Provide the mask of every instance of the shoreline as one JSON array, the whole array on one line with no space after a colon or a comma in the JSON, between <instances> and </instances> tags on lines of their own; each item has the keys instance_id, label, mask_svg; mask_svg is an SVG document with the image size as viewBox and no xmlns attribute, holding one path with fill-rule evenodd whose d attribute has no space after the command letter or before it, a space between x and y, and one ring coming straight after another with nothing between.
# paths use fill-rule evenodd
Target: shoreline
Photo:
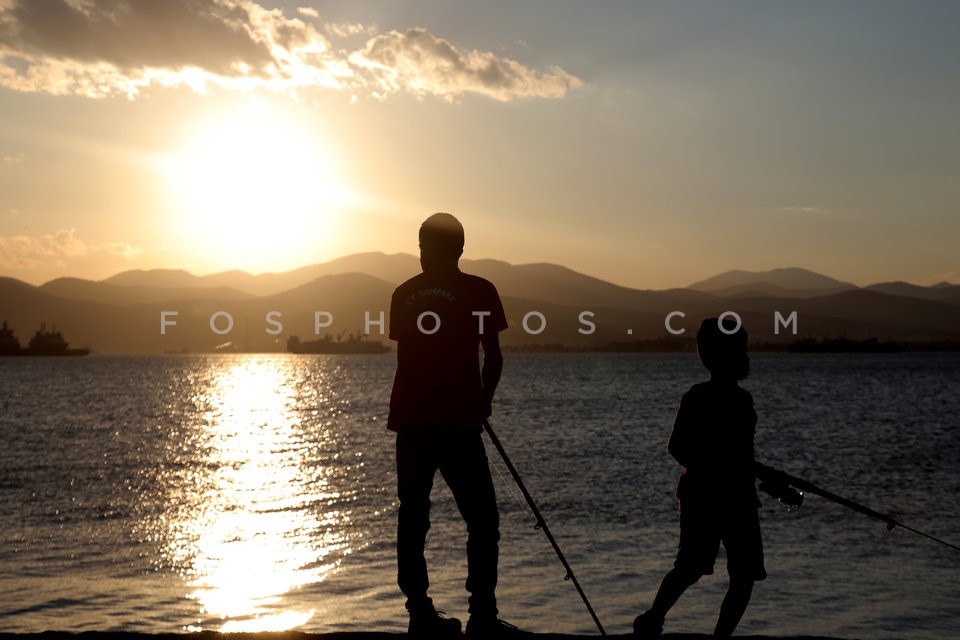
<instances>
[{"instance_id":1,"label":"shoreline","mask_svg":"<svg viewBox=\"0 0 960 640\"><path fill-rule=\"evenodd\" d=\"M114 631L104 632L96 631L74 632L47 631L36 633L0 633L0 637L6 637L24 640L222 640L227 637L231 640L388 640L407 637L407 633L398 633L367 631L344 631L325 633L308 633L293 631L278 632L226 633L215 631L168 633L151 633ZM739 640L844 640L825 636L776 636L751 635L747 636L734 636ZM566 634L534 633L529 637L544 640L585 640L599 638L599 635L574 635ZM710 634L700 634L666 633L661 636L664 640L709 640ZM633 638L632 634L611 634L608 638Z\"/></svg>"}]
</instances>

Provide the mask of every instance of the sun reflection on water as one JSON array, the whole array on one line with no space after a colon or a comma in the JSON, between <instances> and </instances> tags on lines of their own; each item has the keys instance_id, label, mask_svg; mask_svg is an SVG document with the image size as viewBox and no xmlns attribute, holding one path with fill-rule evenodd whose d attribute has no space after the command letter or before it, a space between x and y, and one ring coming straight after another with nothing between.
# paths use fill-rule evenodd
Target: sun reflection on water
<instances>
[{"instance_id":1,"label":"sun reflection on water","mask_svg":"<svg viewBox=\"0 0 960 640\"><path fill-rule=\"evenodd\" d=\"M203 619L189 630L216 628L225 632L283 631L300 626L312 619L314 610L297 609L285 602L285 595L306 585L320 582L336 571L343 557L351 551L344 526L351 514L338 506L341 497L331 468L312 457L297 405L297 385L287 360L272 358L245 358L217 370L203 400L208 409L200 426L201 456L182 483L168 514L168 552L189 588L188 597L198 602ZM309 434L314 443L320 435Z\"/></svg>"}]
</instances>

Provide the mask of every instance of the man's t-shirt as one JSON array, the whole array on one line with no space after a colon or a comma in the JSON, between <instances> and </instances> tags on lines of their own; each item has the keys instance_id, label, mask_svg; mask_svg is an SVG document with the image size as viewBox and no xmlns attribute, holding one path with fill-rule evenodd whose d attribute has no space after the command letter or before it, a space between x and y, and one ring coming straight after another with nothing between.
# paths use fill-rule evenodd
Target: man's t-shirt
<instances>
[{"instance_id":1,"label":"man's t-shirt","mask_svg":"<svg viewBox=\"0 0 960 640\"><path fill-rule=\"evenodd\" d=\"M391 396L388 428L397 432L407 424L437 424L457 426L480 426L484 416L484 397L480 372L479 349L482 334L498 333L508 327L500 298L493 284L483 278L463 273L456 269L433 269L415 276L398 287L392 297L390 315L390 338L398 342L398 364Z\"/></svg>"}]
</instances>

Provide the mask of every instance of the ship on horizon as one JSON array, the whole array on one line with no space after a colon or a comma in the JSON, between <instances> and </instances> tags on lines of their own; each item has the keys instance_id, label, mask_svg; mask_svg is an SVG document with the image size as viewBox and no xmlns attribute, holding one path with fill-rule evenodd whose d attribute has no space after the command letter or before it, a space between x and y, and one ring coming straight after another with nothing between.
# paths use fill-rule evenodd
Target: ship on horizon
<instances>
[{"instance_id":1,"label":"ship on horizon","mask_svg":"<svg viewBox=\"0 0 960 640\"><path fill-rule=\"evenodd\" d=\"M346 340L342 339L342 333L334 340L329 334L318 340L301 342L298 336L291 336L287 342L287 351L296 354L381 354L390 351L390 347L380 341L367 339L363 334L354 335L350 334Z\"/></svg>"},{"instance_id":2,"label":"ship on horizon","mask_svg":"<svg viewBox=\"0 0 960 640\"><path fill-rule=\"evenodd\" d=\"M27 347L22 347L5 319L0 329L0 356L84 356L89 354L90 348L70 348L60 331L56 330L55 325L48 331L45 323L41 322L40 327L30 340Z\"/></svg>"}]
</instances>

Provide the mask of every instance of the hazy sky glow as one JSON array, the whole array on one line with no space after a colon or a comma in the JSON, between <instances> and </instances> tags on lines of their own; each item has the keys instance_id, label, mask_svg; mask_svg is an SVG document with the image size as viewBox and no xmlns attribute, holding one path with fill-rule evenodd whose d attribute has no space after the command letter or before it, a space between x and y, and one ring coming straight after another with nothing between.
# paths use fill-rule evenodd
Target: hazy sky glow
<instances>
[{"instance_id":1,"label":"hazy sky glow","mask_svg":"<svg viewBox=\"0 0 960 640\"><path fill-rule=\"evenodd\" d=\"M467 226L466 257L557 263L619 283L644 288L678 287L726 270L801 266L861 284L896 279L928 284L960 277L960 46L955 35L960 3L855 2L589 3L551 0L524 3L216 0L0 0L0 273L36 284L64 275L98 279L132 268L179 267L200 274L237 268L254 272L281 271L359 251L416 252L416 227L431 211L453 211Z\"/></svg>"}]
</instances>

